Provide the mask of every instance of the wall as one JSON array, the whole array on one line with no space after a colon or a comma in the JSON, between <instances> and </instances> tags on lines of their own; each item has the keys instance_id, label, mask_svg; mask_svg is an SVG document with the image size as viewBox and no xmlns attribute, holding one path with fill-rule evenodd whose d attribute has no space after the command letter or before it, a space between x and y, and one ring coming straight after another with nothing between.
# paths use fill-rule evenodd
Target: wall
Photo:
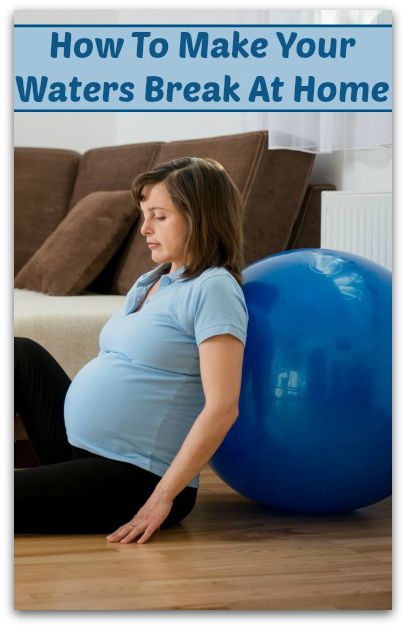
<instances>
[{"instance_id":1,"label":"wall","mask_svg":"<svg viewBox=\"0 0 406 628\"><path fill-rule=\"evenodd\" d=\"M387 193L392 193L392 146L378 148L374 150L340 151L330 154L317 155L312 176L312 182L329 182L335 184L338 190L358 192Z\"/></svg>"}]
</instances>

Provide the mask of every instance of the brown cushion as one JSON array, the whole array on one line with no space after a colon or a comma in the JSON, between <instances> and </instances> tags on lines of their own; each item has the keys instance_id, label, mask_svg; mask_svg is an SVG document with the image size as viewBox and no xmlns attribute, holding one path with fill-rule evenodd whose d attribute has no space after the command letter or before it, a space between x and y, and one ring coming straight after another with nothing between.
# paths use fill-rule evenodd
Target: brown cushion
<instances>
[{"instance_id":1,"label":"brown cushion","mask_svg":"<svg viewBox=\"0 0 406 628\"><path fill-rule=\"evenodd\" d=\"M33 256L20 271L15 280L15 287L34 290L54 295L79 295L99 273L120 245L139 214L135 207L129 190L109 192L95 192L88 195L77 204Z\"/></svg>"},{"instance_id":2,"label":"brown cushion","mask_svg":"<svg viewBox=\"0 0 406 628\"><path fill-rule=\"evenodd\" d=\"M253 166L250 184L246 199L244 224L245 258L247 264L267 256L286 250L295 224L302 206L315 158L314 154L293 150L267 150L267 137L264 149L259 153L257 161Z\"/></svg>"},{"instance_id":3,"label":"brown cushion","mask_svg":"<svg viewBox=\"0 0 406 628\"><path fill-rule=\"evenodd\" d=\"M101 190L108 191L129 189L135 176L149 169L154 161L160 146L159 142L144 143L105 147L90 150L84 153L80 161L78 172L70 204L70 209L82 198L92 192Z\"/></svg>"},{"instance_id":4,"label":"brown cushion","mask_svg":"<svg viewBox=\"0 0 406 628\"><path fill-rule=\"evenodd\" d=\"M80 157L79 153L73 151L56 149L15 147L14 156L14 271L15 275L55 229L66 215L74 184Z\"/></svg>"},{"instance_id":5,"label":"brown cushion","mask_svg":"<svg viewBox=\"0 0 406 628\"><path fill-rule=\"evenodd\" d=\"M266 135L262 132L252 132L240 134L207 138L169 142L161 145L155 165L165 163L173 159L187 156L191 156L204 158L209 157L216 160L223 165L244 197L252 168L258 153L262 151Z\"/></svg>"}]
</instances>

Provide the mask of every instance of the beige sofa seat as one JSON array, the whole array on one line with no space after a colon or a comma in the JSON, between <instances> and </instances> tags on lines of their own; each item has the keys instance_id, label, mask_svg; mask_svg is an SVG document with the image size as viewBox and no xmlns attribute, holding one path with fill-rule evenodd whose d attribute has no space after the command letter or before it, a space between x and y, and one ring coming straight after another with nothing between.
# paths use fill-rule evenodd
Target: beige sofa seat
<instances>
[{"instance_id":1,"label":"beige sofa seat","mask_svg":"<svg viewBox=\"0 0 406 628\"><path fill-rule=\"evenodd\" d=\"M83 365L98 355L99 349L98 341L100 332L103 326L115 311L119 310L124 303L126 296L116 295L105 295L85 294L78 296L52 296L33 291L21 289L14 289L14 335L33 339L38 342L48 350L64 369L71 379Z\"/></svg>"}]
</instances>

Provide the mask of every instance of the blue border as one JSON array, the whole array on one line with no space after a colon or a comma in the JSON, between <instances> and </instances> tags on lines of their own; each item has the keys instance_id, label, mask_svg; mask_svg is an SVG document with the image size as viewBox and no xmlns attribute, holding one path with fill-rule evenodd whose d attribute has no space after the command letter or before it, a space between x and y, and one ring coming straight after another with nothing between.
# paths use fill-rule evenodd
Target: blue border
<instances>
[{"instance_id":1,"label":"blue border","mask_svg":"<svg viewBox=\"0 0 406 628\"><path fill-rule=\"evenodd\" d=\"M392 28L392 24L314 24L165 24L158 23L154 24L14 24L14 28L33 28L66 27L72 28L75 27L123 28L146 27L163 27L167 28L182 27L203 27L207 28L212 27L220 27L224 28L228 27L249 28L291 28L289 27L317 28Z\"/></svg>"},{"instance_id":2,"label":"blue border","mask_svg":"<svg viewBox=\"0 0 406 628\"><path fill-rule=\"evenodd\" d=\"M168 112L253 112L366 112L392 112L392 109L14 109L14 112L53 112L57 113L62 112L120 112L124 113L129 112L147 112L151 113Z\"/></svg>"}]
</instances>

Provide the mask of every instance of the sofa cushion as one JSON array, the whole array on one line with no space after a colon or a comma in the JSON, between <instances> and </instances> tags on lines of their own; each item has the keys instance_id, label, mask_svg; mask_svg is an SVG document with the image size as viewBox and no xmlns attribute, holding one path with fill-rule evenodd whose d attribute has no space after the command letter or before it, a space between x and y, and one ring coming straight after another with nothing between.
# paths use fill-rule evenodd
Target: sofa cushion
<instances>
[{"instance_id":1,"label":"sofa cushion","mask_svg":"<svg viewBox=\"0 0 406 628\"><path fill-rule=\"evenodd\" d=\"M209 157L216 160L223 165L239 189L242 195L246 196L247 190L250 180L250 173L260 152L264 151L265 134L261 132L248 133L191 140L175 141L161 145L155 165L161 164L180 157L191 156L204 158Z\"/></svg>"},{"instance_id":2,"label":"sofa cushion","mask_svg":"<svg viewBox=\"0 0 406 628\"><path fill-rule=\"evenodd\" d=\"M130 189L133 179L139 174L149 169L154 161L160 145L158 142L152 142L99 148L90 150L83 154L80 163L76 181L70 204L70 209L82 198L91 192L103 190L108 191Z\"/></svg>"},{"instance_id":3,"label":"sofa cushion","mask_svg":"<svg viewBox=\"0 0 406 628\"><path fill-rule=\"evenodd\" d=\"M251 180L245 203L244 236L245 244L245 262L249 264L264 257L286 250L293 230L301 210L302 205L309 182L315 158L314 154L293 150L267 150L267 138L266 143L253 169Z\"/></svg>"},{"instance_id":4,"label":"sofa cushion","mask_svg":"<svg viewBox=\"0 0 406 628\"><path fill-rule=\"evenodd\" d=\"M217 160L225 167L242 194L245 209L244 226L244 257L247 264L266 256L285 250L301 208L315 158L313 154L291 150L268 150L268 134L264 131L190 140L169 142L161 145L154 166L184 156L210 157ZM117 262L113 293L125 294L138 276L138 266L140 257L145 265L143 269L148 270L149 263L143 250L138 247L146 247L139 233L134 230L133 237L123 251L123 257Z\"/></svg>"},{"instance_id":5,"label":"sofa cushion","mask_svg":"<svg viewBox=\"0 0 406 628\"><path fill-rule=\"evenodd\" d=\"M66 215L74 184L80 157L79 153L69 150L15 147L14 174L14 274L16 274L53 231Z\"/></svg>"},{"instance_id":6,"label":"sofa cushion","mask_svg":"<svg viewBox=\"0 0 406 628\"><path fill-rule=\"evenodd\" d=\"M115 252L137 218L138 214L129 190L110 192L95 192L88 195L77 204L20 271L15 280L15 287L38 291L52 295L79 295L99 273Z\"/></svg>"}]
</instances>

